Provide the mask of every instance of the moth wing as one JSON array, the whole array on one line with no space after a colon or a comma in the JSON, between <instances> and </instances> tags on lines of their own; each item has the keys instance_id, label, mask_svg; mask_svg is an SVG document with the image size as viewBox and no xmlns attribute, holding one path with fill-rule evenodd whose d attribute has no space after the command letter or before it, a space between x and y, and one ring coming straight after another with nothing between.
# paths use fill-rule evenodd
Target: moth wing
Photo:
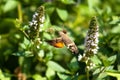
<instances>
[{"instance_id":1,"label":"moth wing","mask_svg":"<svg viewBox=\"0 0 120 80\"><path fill-rule=\"evenodd\" d=\"M67 48L69 48L70 51L77 54L78 53L78 49L74 42L75 41L72 41L66 33L62 31L60 31L59 34L61 37L63 41Z\"/></svg>"},{"instance_id":2,"label":"moth wing","mask_svg":"<svg viewBox=\"0 0 120 80\"><path fill-rule=\"evenodd\" d=\"M52 46L57 47L55 48L60 48L64 47L64 43L61 37L57 38L56 38L52 40L47 40L46 42L50 44Z\"/></svg>"}]
</instances>

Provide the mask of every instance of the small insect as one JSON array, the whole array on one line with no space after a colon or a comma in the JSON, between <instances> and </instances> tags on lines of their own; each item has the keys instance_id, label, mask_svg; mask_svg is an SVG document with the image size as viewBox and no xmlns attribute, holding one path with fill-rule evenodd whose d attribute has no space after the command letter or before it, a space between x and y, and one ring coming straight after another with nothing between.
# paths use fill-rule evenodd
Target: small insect
<instances>
[{"instance_id":1,"label":"small insect","mask_svg":"<svg viewBox=\"0 0 120 80\"><path fill-rule=\"evenodd\" d=\"M56 38L52 40L48 40L47 42L51 45L57 48L61 48L65 46L64 45L73 53L77 53L76 54L78 53L78 49L74 42L71 40L67 34L68 33L64 30L62 31L60 31L58 32L60 37Z\"/></svg>"}]
</instances>

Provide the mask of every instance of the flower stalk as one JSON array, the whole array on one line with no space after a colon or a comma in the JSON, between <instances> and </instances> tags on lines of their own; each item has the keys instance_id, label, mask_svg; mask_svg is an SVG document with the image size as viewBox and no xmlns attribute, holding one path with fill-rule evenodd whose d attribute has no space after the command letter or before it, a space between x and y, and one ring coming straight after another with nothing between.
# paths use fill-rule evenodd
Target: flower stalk
<instances>
[{"instance_id":1,"label":"flower stalk","mask_svg":"<svg viewBox=\"0 0 120 80\"><path fill-rule=\"evenodd\" d=\"M43 30L41 29L43 26L43 24L45 20L45 14L44 16L45 11L43 6L40 6L34 14L31 22L29 22L29 27L28 34L31 40L32 39L33 40L39 37L40 30L41 31Z\"/></svg>"},{"instance_id":2,"label":"flower stalk","mask_svg":"<svg viewBox=\"0 0 120 80\"><path fill-rule=\"evenodd\" d=\"M89 31L88 29L87 35L85 39L85 43L84 46L85 44L85 49L82 57L80 54L78 57L78 61L82 61L86 63L87 67L85 68L89 68L88 69L93 67L91 66L95 66L94 65L90 58L96 54L97 54L98 48L99 50L98 43L98 36L99 38L98 30L99 30L96 17L92 17L92 18L89 25Z\"/></svg>"}]
</instances>

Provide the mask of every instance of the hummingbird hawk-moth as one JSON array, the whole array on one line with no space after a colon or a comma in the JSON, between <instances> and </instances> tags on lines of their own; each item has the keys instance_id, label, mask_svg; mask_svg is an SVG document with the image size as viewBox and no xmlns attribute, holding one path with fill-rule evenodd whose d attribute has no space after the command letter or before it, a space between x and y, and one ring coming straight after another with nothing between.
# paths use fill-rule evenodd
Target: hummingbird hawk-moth
<instances>
[{"instance_id":1,"label":"hummingbird hawk-moth","mask_svg":"<svg viewBox=\"0 0 120 80\"><path fill-rule=\"evenodd\" d=\"M65 46L64 45L73 53L78 53L78 49L74 42L71 40L67 34L68 33L64 30L62 31L60 31L58 32L60 37L56 38L52 40L48 40L47 42L51 45L57 48L61 48Z\"/></svg>"}]
</instances>

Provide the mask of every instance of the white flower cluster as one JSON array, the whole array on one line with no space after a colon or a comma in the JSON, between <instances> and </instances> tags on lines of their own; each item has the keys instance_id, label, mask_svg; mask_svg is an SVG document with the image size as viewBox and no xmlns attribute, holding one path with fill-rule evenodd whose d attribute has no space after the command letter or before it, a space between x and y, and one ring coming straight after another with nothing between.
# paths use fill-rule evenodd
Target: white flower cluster
<instances>
[{"instance_id":1,"label":"white flower cluster","mask_svg":"<svg viewBox=\"0 0 120 80\"><path fill-rule=\"evenodd\" d=\"M42 31L43 24L45 20L44 9L43 5L42 7L41 5L34 14L31 22L29 22L29 27L30 29L28 31L28 35L31 36L29 37L34 39L36 35L37 37L40 31Z\"/></svg>"},{"instance_id":2,"label":"white flower cluster","mask_svg":"<svg viewBox=\"0 0 120 80\"><path fill-rule=\"evenodd\" d=\"M97 53L98 49L98 35L99 37L98 30L98 24L97 26L96 21L91 22L93 21L91 21L90 25L91 24L93 23L93 25L89 26L94 28L90 28L87 34L85 41L85 50L83 55L86 55L91 56Z\"/></svg>"},{"instance_id":3,"label":"white flower cluster","mask_svg":"<svg viewBox=\"0 0 120 80\"><path fill-rule=\"evenodd\" d=\"M32 20L29 24L30 26L34 26L35 28L36 30L37 28L36 27L39 25L39 27L43 27L43 24L45 20L44 11L44 7L42 6L40 6L36 12L34 14Z\"/></svg>"},{"instance_id":4,"label":"white flower cluster","mask_svg":"<svg viewBox=\"0 0 120 80\"><path fill-rule=\"evenodd\" d=\"M93 56L95 53L96 55L99 48L98 45L99 40L98 42L99 33L98 35L99 26L98 28L96 17L93 17L91 20L88 32L87 31L87 35L85 39L85 43L84 46L85 44L85 49L83 55L84 56L80 55L78 57L78 61L81 61L86 62L87 65L88 63L87 67L91 67L91 63L93 65L95 65L91 62L90 57Z\"/></svg>"}]
</instances>

